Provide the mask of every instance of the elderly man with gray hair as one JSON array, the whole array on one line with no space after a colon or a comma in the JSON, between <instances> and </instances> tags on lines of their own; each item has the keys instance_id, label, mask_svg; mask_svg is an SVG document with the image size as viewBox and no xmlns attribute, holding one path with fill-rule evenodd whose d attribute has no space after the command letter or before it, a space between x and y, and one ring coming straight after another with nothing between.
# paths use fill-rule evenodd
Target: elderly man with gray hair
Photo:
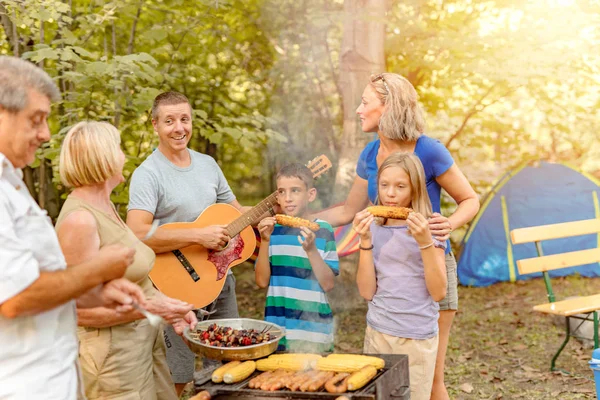
<instances>
[{"instance_id":1,"label":"elderly man with gray hair","mask_svg":"<svg viewBox=\"0 0 600 400\"><path fill-rule=\"evenodd\" d=\"M144 302L145 298L138 286L121 278L133 259L134 250L120 245L105 246L94 260L67 268L51 221L30 195L22 179L21 169L34 161L37 149L51 138L47 121L52 101L60 100L60 93L53 81L43 70L28 62L14 57L0 56L0 383L0 399L73 399L82 398L77 359L78 353L75 302L82 307L108 306L123 311L130 310L132 301Z\"/></svg>"}]
</instances>

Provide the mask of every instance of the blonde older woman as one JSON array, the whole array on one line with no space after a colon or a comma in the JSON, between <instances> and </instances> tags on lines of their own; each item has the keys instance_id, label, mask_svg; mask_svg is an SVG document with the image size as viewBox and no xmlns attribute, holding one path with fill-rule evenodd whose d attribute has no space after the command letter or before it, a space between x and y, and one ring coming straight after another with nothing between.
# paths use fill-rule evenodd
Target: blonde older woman
<instances>
[{"instance_id":1,"label":"blonde older woman","mask_svg":"<svg viewBox=\"0 0 600 400\"><path fill-rule=\"evenodd\" d=\"M344 225L353 220L354 216L371 202L376 204L377 190L377 170L382 163L391 153L404 152L415 154L421 161L425 170L427 189L434 213L429 219L429 227L432 234L438 240L446 241L451 231L460 227L471 220L476 214L479 208L478 197L444 145L425 134L425 121L419 104L416 90L408 80L398 74L383 73L373 77L364 90L360 104L356 111L360 119L362 131L369 133L376 132L378 137L366 146L359 158L356 169L357 174L344 205L332 208L313 215L313 217L324 219L334 226ZM445 400L449 398L444 382L444 366L447 347L452 322L458 307L456 263L448 242L446 253L447 286L447 297L440 301L439 330L439 344L431 400ZM459 205L450 217L440 215L440 200L442 187Z\"/></svg>"},{"instance_id":2,"label":"blonde older woman","mask_svg":"<svg viewBox=\"0 0 600 400\"><path fill-rule=\"evenodd\" d=\"M68 265L73 265L95 258L103 247L116 242L137 249L134 260L125 273L126 278L138 284L143 290L147 298L143 306L151 312L159 315L181 332L183 324L194 324L196 320L191 305L164 296L154 289L148 275L156 258L154 252L137 238L120 217L110 199L112 190L124 180L122 173L125 160L125 156L120 147L120 132L110 124L101 122L81 122L74 126L66 135L61 151L59 168L62 181L66 186L74 188L64 204L56 225L59 241ZM78 309L78 335L80 342L79 358L82 369L86 394L89 399L105 398L126 400L133 399L177 399L166 361L163 329L151 326L138 311L120 313L108 308Z\"/></svg>"}]
</instances>

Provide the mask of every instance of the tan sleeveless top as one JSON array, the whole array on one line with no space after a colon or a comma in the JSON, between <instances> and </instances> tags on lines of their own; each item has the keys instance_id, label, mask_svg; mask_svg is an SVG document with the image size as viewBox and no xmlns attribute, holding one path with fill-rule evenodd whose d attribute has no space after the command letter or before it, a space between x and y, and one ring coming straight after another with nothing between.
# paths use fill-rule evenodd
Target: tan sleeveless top
<instances>
[{"instance_id":1,"label":"tan sleeveless top","mask_svg":"<svg viewBox=\"0 0 600 400\"><path fill-rule=\"evenodd\" d=\"M69 214L75 211L86 210L95 218L100 240L100 248L107 245L119 243L126 246L135 248L136 251L133 262L127 269L124 277L131 281L140 285L147 297L152 297L156 292L148 276L149 273L153 266L155 259L155 254L153 250L138 239L128 226L119 217L119 221L103 211L96 208L87 202L71 195L69 195L62 208L58 217L55 230L59 229L60 225ZM118 215L115 209L115 216L119 216Z\"/></svg>"}]
</instances>

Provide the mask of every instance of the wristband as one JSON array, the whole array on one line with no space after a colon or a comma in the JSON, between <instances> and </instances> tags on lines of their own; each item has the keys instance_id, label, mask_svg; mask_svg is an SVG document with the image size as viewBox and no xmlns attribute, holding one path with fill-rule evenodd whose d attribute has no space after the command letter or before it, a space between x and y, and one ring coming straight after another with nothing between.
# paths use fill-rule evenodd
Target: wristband
<instances>
[{"instance_id":1,"label":"wristband","mask_svg":"<svg viewBox=\"0 0 600 400\"><path fill-rule=\"evenodd\" d=\"M434 245L434 244L433 240L430 244L423 246L419 246L419 249L422 250L426 249Z\"/></svg>"},{"instance_id":2,"label":"wristband","mask_svg":"<svg viewBox=\"0 0 600 400\"><path fill-rule=\"evenodd\" d=\"M369 247L362 247L359 243L359 249L362 250L369 251L367 250L372 250L374 248L373 244Z\"/></svg>"}]
</instances>

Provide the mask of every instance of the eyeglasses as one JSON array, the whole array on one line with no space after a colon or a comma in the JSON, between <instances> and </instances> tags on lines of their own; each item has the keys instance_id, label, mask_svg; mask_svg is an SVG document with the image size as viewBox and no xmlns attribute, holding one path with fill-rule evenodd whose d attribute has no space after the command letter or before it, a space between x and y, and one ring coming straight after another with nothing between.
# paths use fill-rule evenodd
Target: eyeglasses
<instances>
[{"instance_id":1,"label":"eyeglasses","mask_svg":"<svg viewBox=\"0 0 600 400\"><path fill-rule=\"evenodd\" d=\"M372 79L372 81L373 83L378 81L381 80L385 88L387 93L385 94L389 94L390 91L386 81L385 80L383 73L381 74L379 74Z\"/></svg>"}]
</instances>

